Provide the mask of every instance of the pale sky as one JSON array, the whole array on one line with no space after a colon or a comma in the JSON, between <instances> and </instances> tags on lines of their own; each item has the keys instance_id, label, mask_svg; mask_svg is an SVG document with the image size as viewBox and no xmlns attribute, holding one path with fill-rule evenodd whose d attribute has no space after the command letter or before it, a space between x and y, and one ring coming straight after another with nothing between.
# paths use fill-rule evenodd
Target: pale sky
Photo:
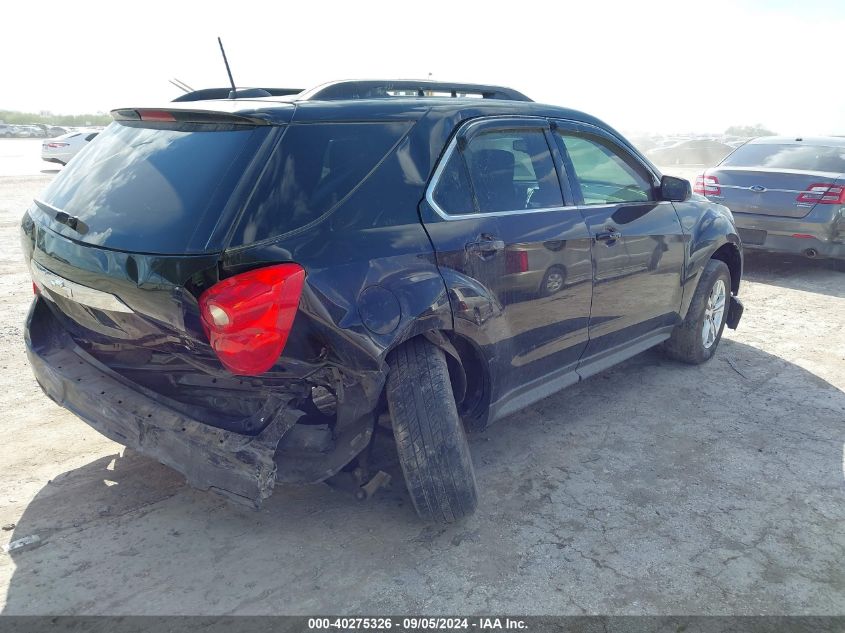
<instances>
[{"instance_id":1,"label":"pale sky","mask_svg":"<svg viewBox=\"0 0 845 633\"><path fill-rule=\"evenodd\" d=\"M76 113L102 111L124 106L158 105L181 94L167 80L176 77L196 88L228 85L215 37L222 36L237 84L308 88L335 78L425 78L508 85L537 100L587 111L625 132L721 132L728 126L760 123L786 135L845 134L845 88L840 63L845 35L845 3L841 0L644 1L574 0L466 3L460 0L411 2L263 2L192 2L148 0L138 3L45 0L35 5L7 2L0 15L0 109Z\"/></svg>"}]
</instances>

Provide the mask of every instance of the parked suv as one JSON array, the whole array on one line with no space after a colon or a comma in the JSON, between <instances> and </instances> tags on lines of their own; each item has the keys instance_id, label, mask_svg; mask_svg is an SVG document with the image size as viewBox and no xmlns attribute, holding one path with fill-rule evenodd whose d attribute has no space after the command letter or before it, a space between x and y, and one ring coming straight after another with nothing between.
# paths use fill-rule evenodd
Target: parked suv
<instances>
[{"instance_id":1,"label":"parked suv","mask_svg":"<svg viewBox=\"0 0 845 633\"><path fill-rule=\"evenodd\" d=\"M743 309L736 297L742 271L742 248L729 210L691 192L689 182L662 175L616 131L589 115L532 101L509 88L460 84L373 81L334 83L291 96L172 103L162 107L115 109L113 123L78 154L22 217L22 239L36 294L27 320L26 343L32 368L45 393L105 435L183 472L189 483L258 506L278 482L321 482L355 465L380 422L390 420L411 500L422 518L445 522L457 521L477 507L476 482L464 430L478 430L565 387L660 343L672 359L701 364L713 355L726 324L735 329Z\"/></svg>"}]
</instances>

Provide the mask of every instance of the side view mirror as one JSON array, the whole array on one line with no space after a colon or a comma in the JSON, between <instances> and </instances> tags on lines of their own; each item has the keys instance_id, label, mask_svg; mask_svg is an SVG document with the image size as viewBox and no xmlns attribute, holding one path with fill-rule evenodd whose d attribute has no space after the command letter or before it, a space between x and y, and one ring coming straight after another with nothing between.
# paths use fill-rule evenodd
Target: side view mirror
<instances>
[{"instance_id":1,"label":"side view mirror","mask_svg":"<svg viewBox=\"0 0 845 633\"><path fill-rule=\"evenodd\" d=\"M691 186L688 180L671 176L664 175L661 179L660 188L660 196L662 201L672 201L683 202L689 200L692 194Z\"/></svg>"}]
</instances>

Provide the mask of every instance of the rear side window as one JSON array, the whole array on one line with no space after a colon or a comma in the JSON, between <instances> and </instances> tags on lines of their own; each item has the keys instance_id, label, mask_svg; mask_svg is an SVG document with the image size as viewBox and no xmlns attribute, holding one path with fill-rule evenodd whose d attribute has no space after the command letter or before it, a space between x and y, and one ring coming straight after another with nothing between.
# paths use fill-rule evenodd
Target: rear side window
<instances>
[{"instance_id":1,"label":"rear side window","mask_svg":"<svg viewBox=\"0 0 845 633\"><path fill-rule=\"evenodd\" d=\"M563 206L562 198L556 172L549 148L542 130L500 130L480 134L472 138L467 146L465 156L480 213Z\"/></svg>"},{"instance_id":2,"label":"rear side window","mask_svg":"<svg viewBox=\"0 0 845 633\"><path fill-rule=\"evenodd\" d=\"M652 187L646 175L627 160L621 150L588 137L564 133L559 135L571 160L585 205L646 201L652 198Z\"/></svg>"},{"instance_id":3,"label":"rear side window","mask_svg":"<svg viewBox=\"0 0 845 633\"><path fill-rule=\"evenodd\" d=\"M195 126L190 129L155 129L113 122L108 128L82 150L56 178L40 198L54 209L78 218L84 228L77 233L57 223L53 228L71 238L119 250L163 254L181 254L214 249L208 242L235 187L269 127L220 130L215 126Z\"/></svg>"},{"instance_id":4,"label":"rear side window","mask_svg":"<svg viewBox=\"0 0 845 633\"><path fill-rule=\"evenodd\" d=\"M465 163L459 151L454 151L447 162L441 174L433 196L434 200L440 208L452 215L474 213L475 209L470 181Z\"/></svg>"},{"instance_id":5,"label":"rear side window","mask_svg":"<svg viewBox=\"0 0 845 633\"><path fill-rule=\"evenodd\" d=\"M775 144L751 143L742 146L723 161L722 165L734 167L758 167L801 170L806 171L820 171L838 173L845 173L845 147L839 148L835 147L791 144Z\"/></svg>"},{"instance_id":6,"label":"rear side window","mask_svg":"<svg viewBox=\"0 0 845 633\"><path fill-rule=\"evenodd\" d=\"M290 125L264 171L250 203L234 235L232 245L244 245L285 234L319 220L333 209L368 176L410 128L410 122L378 122L374 123L315 123Z\"/></svg>"},{"instance_id":7,"label":"rear side window","mask_svg":"<svg viewBox=\"0 0 845 633\"><path fill-rule=\"evenodd\" d=\"M476 212L483 213L561 207L563 202L556 170L543 130L517 129L484 132L471 138L463 152L454 151L440 176L433 194L434 200L442 210L451 215Z\"/></svg>"}]
</instances>

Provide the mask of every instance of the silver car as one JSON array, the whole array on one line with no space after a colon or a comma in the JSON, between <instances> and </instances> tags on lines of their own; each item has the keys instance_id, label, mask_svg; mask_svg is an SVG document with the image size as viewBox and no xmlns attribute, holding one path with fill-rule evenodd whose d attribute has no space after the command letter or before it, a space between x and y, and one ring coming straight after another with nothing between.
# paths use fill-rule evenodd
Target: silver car
<instances>
[{"instance_id":1,"label":"silver car","mask_svg":"<svg viewBox=\"0 0 845 633\"><path fill-rule=\"evenodd\" d=\"M744 248L799 254L811 258L831 258L845 260L845 137L794 138L784 137L760 137L742 145L715 167L707 170L697 179L694 190L711 200L728 206L733 213Z\"/></svg>"}]
</instances>

